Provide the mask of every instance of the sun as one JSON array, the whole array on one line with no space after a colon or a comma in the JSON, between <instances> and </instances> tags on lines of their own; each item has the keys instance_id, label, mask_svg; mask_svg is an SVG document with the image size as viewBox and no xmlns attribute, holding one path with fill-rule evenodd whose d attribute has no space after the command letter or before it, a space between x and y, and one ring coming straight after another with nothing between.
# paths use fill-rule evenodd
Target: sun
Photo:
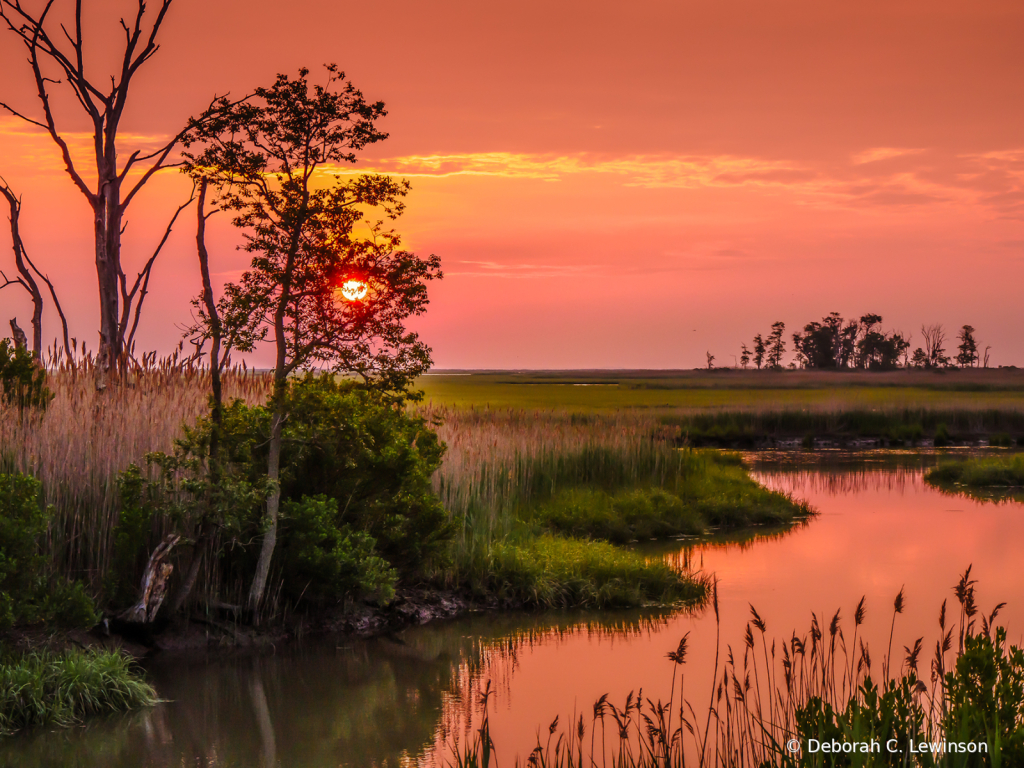
<instances>
[{"instance_id":1,"label":"sun","mask_svg":"<svg viewBox=\"0 0 1024 768\"><path fill-rule=\"evenodd\" d=\"M349 301L361 301L367 294L368 290L368 286L364 281L353 279L343 283L340 289L342 296Z\"/></svg>"}]
</instances>

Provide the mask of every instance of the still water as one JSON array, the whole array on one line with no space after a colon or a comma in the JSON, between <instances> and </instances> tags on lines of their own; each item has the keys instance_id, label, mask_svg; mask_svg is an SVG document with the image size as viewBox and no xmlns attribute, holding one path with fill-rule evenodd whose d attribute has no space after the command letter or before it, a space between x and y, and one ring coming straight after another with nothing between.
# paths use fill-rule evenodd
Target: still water
<instances>
[{"instance_id":1,"label":"still water","mask_svg":"<svg viewBox=\"0 0 1024 768\"><path fill-rule=\"evenodd\" d=\"M444 744L469 738L478 716L477 695L489 681L494 691L490 712L492 736L502 755L526 755L557 714L565 722L607 692L620 705L629 692L642 688L645 697L667 699L673 669L665 654L688 632L690 649L685 668L686 696L697 711L708 711L716 647L741 649L752 604L767 623L769 638L806 634L813 611L827 623L838 609L849 630L858 600L866 597L867 621L860 631L878 665L888 646L893 599L903 587L907 606L895 623L894 656L920 637L932 648L938 635L937 613L964 569L972 564L981 609L987 613L998 601L1008 603L999 616L1013 642L1021 645L1024 622L1024 506L1020 501L978 500L941 493L922 482L923 469L937 461L934 453L878 453L821 455L750 454L756 477L764 484L809 501L820 513L803 525L785 531L767 530L692 544L652 544L648 551L717 576L720 622L709 607L691 611L561 612L534 614L479 614L407 630L393 637L303 646L257 657L154 661L149 671L165 705L69 730L41 731L0 741L0 765L16 768L61 766L168 767L258 766L292 768L435 765Z\"/></svg>"}]
</instances>

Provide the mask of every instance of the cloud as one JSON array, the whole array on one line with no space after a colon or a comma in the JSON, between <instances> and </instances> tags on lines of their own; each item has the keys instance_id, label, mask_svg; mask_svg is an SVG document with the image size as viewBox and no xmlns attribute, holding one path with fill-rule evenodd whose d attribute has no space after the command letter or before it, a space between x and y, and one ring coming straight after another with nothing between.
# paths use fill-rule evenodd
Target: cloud
<instances>
[{"instance_id":1,"label":"cloud","mask_svg":"<svg viewBox=\"0 0 1024 768\"><path fill-rule=\"evenodd\" d=\"M627 155L616 157L597 156L586 153L562 155L491 152L438 155L417 155L378 160L359 171L350 167L325 167L325 171L338 175L352 175L368 171L414 177L447 178L461 176L484 176L557 182L571 176L596 175L618 177L625 186L650 187L696 188L716 186L767 185L787 184L797 179L808 179L814 176L813 170L788 162L727 155L702 156L696 155Z\"/></svg>"},{"instance_id":2,"label":"cloud","mask_svg":"<svg viewBox=\"0 0 1024 768\"><path fill-rule=\"evenodd\" d=\"M589 273L593 274L598 265L556 265L534 264L509 264L490 261L468 260L461 260L454 263L467 265L468 269L445 270L447 276L455 275L475 277L506 278L543 278L576 277Z\"/></svg>"},{"instance_id":3,"label":"cloud","mask_svg":"<svg viewBox=\"0 0 1024 768\"><path fill-rule=\"evenodd\" d=\"M0 116L0 144L4 149L4 154L15 164L41 175L66 174L60 150L46 131L13 116ZM77 169L88 181L95 175L94 137L91 132L62 130L58 133L68 146ZM165 145L173 136L164 134L143 134L120 130L118 134L119 160L123 164L136 149L144 156ZM143 174L150 163L144 161L131 170L131 177Z\"/></svg>"},{"instance_id":4,"label":"cloud","mask_svg":"<svg viewBox=\"0 0 1024 768\"><path fill-rule=\"evenodd\" d=\"M876 147L867 149L855 154L851 158L851 162L855 165L862 165L903 156L921 154L927 150L919 148L910 149L906 148L882 147Z\"/></svg>"},{"instance_id":5,"label":"cloud","mask_svg":"<svg viewBox=\"0 0 1024 768\"><path fill-rule=\"evenodd\" d=\"M726 154L706 155L680 154L607 156L588 153L564 155L499 152L407 156L376 160L366 168L336 167L324 170L335 175L351 175L368 171L410 177L444 178L477 176L552 182L601 177L627 188L670 189L746 189L788 193L801 205L902 210L910 206L953 204L988 207L1001 213L1016 212L1024 202L1024 150L1010 150L972 155L940 155L917 148L875 147L856 153L845 163L813 163ZM878 162L899 158L898 167Z\"/></svg>"}]
</instances>

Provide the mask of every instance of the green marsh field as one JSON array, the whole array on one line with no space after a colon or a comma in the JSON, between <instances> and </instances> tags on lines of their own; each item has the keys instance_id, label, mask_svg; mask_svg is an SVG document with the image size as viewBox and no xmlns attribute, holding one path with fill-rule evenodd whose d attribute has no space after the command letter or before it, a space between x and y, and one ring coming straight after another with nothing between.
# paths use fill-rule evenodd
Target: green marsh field
<instances>
[{"instance_id":1,"label":"green marsh field","mask_svg":"<svg viewBox=\"0 0 1024 768\"><path fill-rule=\"evenodd\" d=\"M740 371L728 368L709 371L551 371L507 372L438 370L417 380L417 387L425 392L425 402L444 406L563 410L577 412L609 411L626 408L691 413L730 411L891 409L908 408L1024 411L1024 369L980 369L933 372L906 370L891 372Z\"/></svg>"}]
</instances>

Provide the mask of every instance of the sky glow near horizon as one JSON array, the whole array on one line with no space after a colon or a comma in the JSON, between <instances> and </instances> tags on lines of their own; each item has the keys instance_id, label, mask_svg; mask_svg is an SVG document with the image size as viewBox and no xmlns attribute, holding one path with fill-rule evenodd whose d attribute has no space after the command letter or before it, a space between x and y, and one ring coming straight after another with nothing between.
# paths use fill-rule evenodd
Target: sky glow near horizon
<instances>
[{"instance_id":1,"label":"sky glow near horizon","mask_svg":"<svg viewBox=\"0 0 1024 768\"><path fill-rule=\"evenodd\" d=\"M388 140L367 148L354 167L324 169L324 184L332 173L379 171L412 180L407 212L397 225L411 251L440 254L446 279L432 285L429 313L414 323L442 368L692 367L703 365L708 350L720 365L733 365L741 344L783 319L789 332L834 310L848 317L874 311L919 343L921 323L972 324L995 364L1024 364L1020 287L1024 282L1024 45L1024 6L1015 2L866 2L842 8L803 0L611 3L416 3L393 0L370 5L297 0L286 15L272 2L175 0L160 50L138 79L121 135L122 158L173 133L215 93L241 93L282 73L336 61L368 98L386 102ZM12 118L0 118L0 172L24 198L23 229L30 254L60 290L75 335L95 347L97 307L88 207L62 170L59 153L47 136ZM199 288L193 217L184 213L158 263L140 330L140 346L168 351L177 344ZM190 186L171 170L156 177L130 208L122 253L130 279L142 265ZM1 98L36 115L30 75L12 35L0 33ZM228 221L214 218L211 235L214 280L235 279L247 263ZM62 100L57 111L77 158L86 159L90 137L71 105ZM115 11L128 5L112 0L90 13L98 54L117 31ZM27 325L28 302L8 288L0 296L4 324L15 313ZM10 272L9 234L0 232L0 266ZM46 337L58 333L53 312L47 314Z\"/></svg>"}]
</instances>

